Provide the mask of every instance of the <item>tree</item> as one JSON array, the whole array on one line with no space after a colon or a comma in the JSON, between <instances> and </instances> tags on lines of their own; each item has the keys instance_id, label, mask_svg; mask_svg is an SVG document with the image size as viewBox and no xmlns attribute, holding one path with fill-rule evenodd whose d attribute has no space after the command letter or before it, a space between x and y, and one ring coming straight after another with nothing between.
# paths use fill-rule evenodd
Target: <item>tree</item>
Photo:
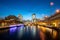
<instances>
[{"instance_id":1,"label":"tree","mask_svg":"<svg viewBox=\"0 0 60 40\"><path fill-rule=\"evenodd\" d=\"M5 17L5 20L12 20L10 19L18 20L18 17L17 17L13 15L8 15L10 16Z\"/></svg>"}]
</instances>

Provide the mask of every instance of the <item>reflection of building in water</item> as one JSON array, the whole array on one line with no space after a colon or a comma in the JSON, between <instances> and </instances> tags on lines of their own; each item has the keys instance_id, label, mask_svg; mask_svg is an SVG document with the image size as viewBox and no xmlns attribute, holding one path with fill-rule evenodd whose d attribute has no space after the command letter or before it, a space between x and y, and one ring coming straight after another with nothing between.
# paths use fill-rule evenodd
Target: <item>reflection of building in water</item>
<instances>
[{"instance_id":1,"label":"reflection of building in water","mask_svg":"<svg viewBox=\"0 0 60 40\"><path fill-rule=\"evenodd\" d=\"M55 14L46 19L45 18L45 22L47 22L47 24L59 27L60 23L60 10L57 10Z\"/></svg>"},{"instance_id":2,"label":"reflection of building in water","mask_svg":"<svg viewBox=\"0 0 60 40\"><path fill-rule=\"evenodd\" d=\"M19 21L23 21L23 16L20 14L18 15Z\"/></svg>"},{"instance_id":3,"label":"reflection of building in water","mask_svg":"<svg viewBox=\"0 0 60 40\"><path fill-rule=\"evenodd\" d=\"M32 14L32 22L36 22L36 14Z\"/></svg>"}]
</instances>

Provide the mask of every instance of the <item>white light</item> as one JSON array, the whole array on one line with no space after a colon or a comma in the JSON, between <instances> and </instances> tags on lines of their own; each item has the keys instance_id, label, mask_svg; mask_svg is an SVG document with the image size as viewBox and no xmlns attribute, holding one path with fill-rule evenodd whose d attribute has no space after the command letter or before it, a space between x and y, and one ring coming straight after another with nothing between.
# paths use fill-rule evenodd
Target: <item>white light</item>
<instances>
[{"instance_id":1,"label":"white light","mask_svg":"<svg viewBox=\"0 0 60 40\"><path fill-rule=\"evenodd\" d=\"M59 11L57 8L56 12L58 13Z\"/></svg>"},{"instance_id":2,"label":"white light","mask_svg":"<svg viewBox=\"0 0 60 40\"><path fill-rule=\"evenodd\" d=\"M49 16L44 16L47 18Z\"/></svg>"},{"instance_id":3,"label":"white light","mask_svg":"<svg viewBox=\"0 0 60 40\"><path fill-rule=\"evenodd\" d=\"M50 2L51 7L53 5L55 4L52 2Z\"/></svg>"}]
</instances>

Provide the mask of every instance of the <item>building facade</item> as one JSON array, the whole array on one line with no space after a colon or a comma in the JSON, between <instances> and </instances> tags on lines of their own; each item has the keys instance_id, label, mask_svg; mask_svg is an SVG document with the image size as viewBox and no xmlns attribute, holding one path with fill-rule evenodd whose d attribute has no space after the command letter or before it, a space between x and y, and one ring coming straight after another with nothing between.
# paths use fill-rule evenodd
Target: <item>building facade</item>
<instances>
[{"instance_id":1,"label":"building facade","mask_svg":"<svg viewBox=\"0 0 60 40\"><path fill-rule=\"evenodd\" d=\"M32 14L32 22L36 22L36 14Z\"/></svg>"},{"instance_id":2,"label":"building facade","mask_svg":"<svg viewBox=\"0 0 60 40\"><path fill-rule=\"evenodd\" d=\"M20 22L21 21L22 22L23 21L23 17L20 13L18 16Z\"/></svg>"},{"instance_id":3,"label":"building facade","mask_svg":"<svg viewBox=\"0 0 60 40\"><path fill-rule=\"evenodd\" d=\"M18 23L18 21L14 20L0 20L0 26L4 27L5 26L13 25Z\"/></svg>"},{"instance_id":4,"label":"building facade","mask_svg":"<svg viewBox=\"0 0 60 40\"><path fill-rule=\"evenodd\" d=\"M45 18L45 23L46 21L48 25L51 25L55 27L60 27L60 9L58 13L57 12L53 15L46 19Z\"/></svg>"}]
</instances>

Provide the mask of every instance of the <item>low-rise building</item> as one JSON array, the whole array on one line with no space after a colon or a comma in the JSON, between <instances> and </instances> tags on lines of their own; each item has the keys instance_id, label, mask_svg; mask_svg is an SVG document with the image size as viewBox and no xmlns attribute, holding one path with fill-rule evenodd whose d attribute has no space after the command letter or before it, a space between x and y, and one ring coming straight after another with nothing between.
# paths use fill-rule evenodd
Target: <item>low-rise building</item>
<instances>
[{"instance_id":1,"label":"low-rise building","mask_svg":"<svg viewBox=\"0 0 60 40\"><path fill-rule=\"evenodd\" d=\"M18 21L14 20L0 20L0 26L6 26L13 25L18 23Z\"/></svg>"},{"instance_id":2,"label":"low-rise building","mask_svg":"<svg viewBox=\"0 0 60 40\"><path fill-rule=\"evenodd\" d=\"M59 12L57 12L53 15L43 21L47 22L48 25L53 25L51 26L59 27L60 23L60 9Z\"/></svg>"}]
</instances>

